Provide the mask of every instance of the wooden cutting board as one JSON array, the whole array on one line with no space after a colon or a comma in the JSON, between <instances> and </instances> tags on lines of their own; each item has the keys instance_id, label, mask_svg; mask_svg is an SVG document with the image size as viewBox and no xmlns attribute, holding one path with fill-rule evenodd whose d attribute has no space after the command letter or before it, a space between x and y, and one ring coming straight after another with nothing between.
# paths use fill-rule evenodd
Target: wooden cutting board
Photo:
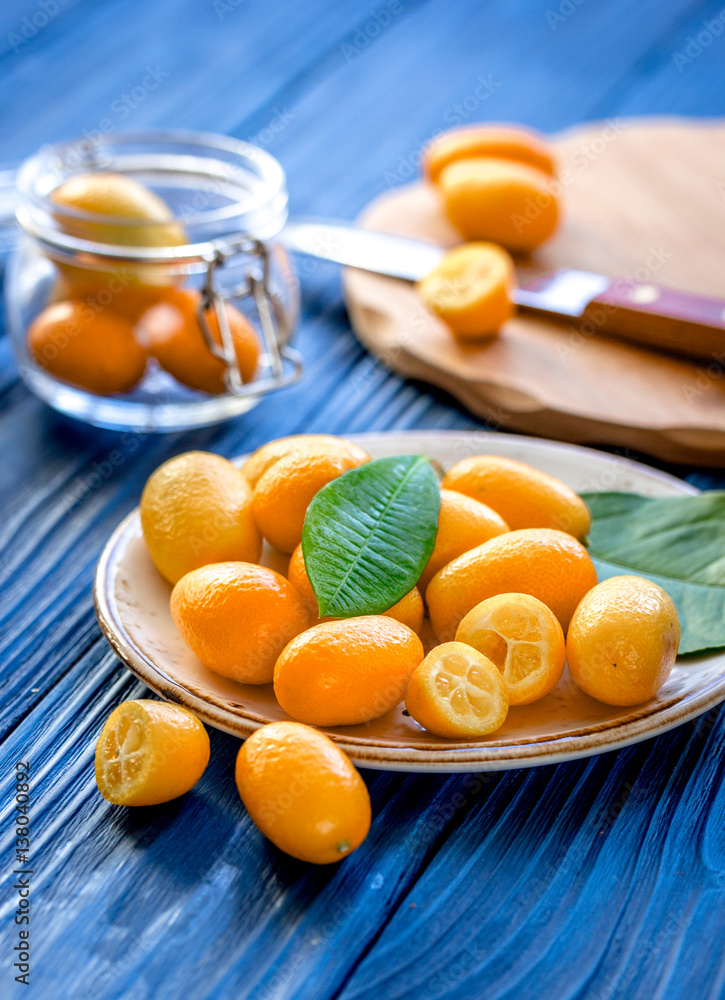
<instances>
[{"instance_id":1,"label":"wooden cutting board","mask_svg":"<svg viewBox=\"0 0 725 1000\"><path fill-rule=\"evenodd\" d=\"M669 461L725 467L725 345L711 363L684 359L629 345L577 323L555 323L520 314L506 325L497 339L477 346L460 346L442 323L425 310L412 284L350 269L344 275L346 301L353 326L361 342L394 371L441 386L493 425L569 441L606 444L641 450ZM527 270L571 267L654 282L725 297L725 124L669 118L622 120L579 127L554 138L563 180L564 221L558 236L521 263ZM434 188L422 182L398 188L373 200L358 221L367 228L417 236L449 246L462 241L445 218Z\"/></svg>"}]
</instances>

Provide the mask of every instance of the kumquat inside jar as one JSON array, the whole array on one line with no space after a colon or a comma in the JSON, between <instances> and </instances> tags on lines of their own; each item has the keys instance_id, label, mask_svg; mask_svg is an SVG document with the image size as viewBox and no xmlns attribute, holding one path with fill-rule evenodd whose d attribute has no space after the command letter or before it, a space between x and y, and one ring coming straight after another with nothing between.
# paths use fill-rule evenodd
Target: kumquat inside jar
<instances>
[{"instance_id":1,"label":"kumquat inside jar","mask_svg":"<svg viewBox=\"0 0 725 1000\"><path fill-rule=\"evenodd\" d=\"M302 359L288 344L298 319L300 288L279 236L287 219L288 197L283 169L271 155L253 145L223 136L179 131L110 134L95 142L86 139L45 147L23 164L18 174L16 211L20 235L5 281L11 340L26 385L55 409L98 426L145 431L168 431L211 424L249 410L264 393L292 384L302 375Z\"/></svg>"}]
</instances>

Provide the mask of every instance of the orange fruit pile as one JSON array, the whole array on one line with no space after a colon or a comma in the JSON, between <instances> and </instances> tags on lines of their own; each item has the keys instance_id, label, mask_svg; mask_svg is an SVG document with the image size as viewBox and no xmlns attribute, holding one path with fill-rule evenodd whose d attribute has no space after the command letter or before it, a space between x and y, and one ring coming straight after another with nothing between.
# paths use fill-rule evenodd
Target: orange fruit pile
<instances>
[{"instance_id":1,"label":"orange fruit pile","mask_svg":"<svg viewBox=\"0 0 725 1000\"><path fill-rule=\"evenodd\" d=\"M100 395L124 394L135 388L142 379L149 361L157 364L183 386L214 396L225 391L226 364L208 346L198 315L200 292L177 287L177 279L150 265L133 265L117 272L58 263L58 278L45 309L35 318L27 334L30 357L49 374L73 386ZM73 177L50 194L57 225L68 234L87 241L142 247L180 246L189 239L167 205L157 194L130 176L98 171ZM224 305L241 379L246 383L254 379L261 353L258 338L248 319L231 304ZM204 316L211 339L221 347L222 337L216 312L208 309Z\"/></svg>"},{"instance_id":2,"label":"orange fruit pile","mask_svg":"<svg viewBox=\"0 0 725 1000\"><path fill-rule=\"evenodd\" d=\"M433 550L416 586L383 614L343 619L319 618L316 595L308 577L300 539L308 505L323 486L370 459L357 444L328 435L297 435L264 444L238 468L219 456L193 451L166 462L149 478L141 500L141 522L149 553L161 573L175 586L171 598L172 615L183 638L209 669L246 684L274 683L277 700L293 719L317 725L356 725L381 716L400 703L425 651L418 634L424 635L429 653L439 644L464 643L500 671L511 707L545 697L560 681L566 662L565 634L578 607L577 624L570 636L570 671L575 682L601 700L651 697L669 671L667 651L653 648L652 657L663 669L651 685L623 682L630 695L614 692L603 668L594 670L593 637L607 631L586 608L598 593L595 568L583 543L590 526L590 513L582 498L558 479L521 462L495 455L472 456L455 463L443 477L438 527ZM287 565L286 576L259 564L265 538L276 566ZM620 586L625 602L650 586L635 582ZM672 604L662 612L676 622ZM643 623L640 627L646 648L650 643Z\"/></svg>"},{"instance_id":3,"label":"orange fruit pile","mask_svg":"<svg viewBox=\"0 0 725 1000\"><path fill-rule=\"evenodd\" d=\"M439 192L445 212L452 223L467 240L490 240L514 252L529 252L550 237L556 229L559 215L558 188L554 181L556 170L553 154L541 135L521 126L505 126L494 123L469 126L440 134L426 148L423 164L424 174Z\"/></svg>"},{"instance_id":4,"label":"orange fruit pile","mask_svg":"<svg viewBox=\"0 0 725 1000\"><path fill-rule=\"evenodd\" d=\"M566 484L521 462L492 455L471 456L456 463L443 478L436 542L416 586L384 614L319 620L317 598L307 573L300 538L308 504L327 483L370 460L357 444L327 435L296 435L263 445L238 468L219 456L194 451L169 460L150 477L141 500L141 524L151 558L170 584L170 612L182 638L206 668L242 684L272 684L278 705L293 720L266 724L240 749L234 778L251 819L275 845L297 858L322 864L339 860L362 843L370 824L370 803L364 784L343 751L314 727L362 726L404 705L411 719L438 740L482 740L496 734L518 707L546 697L559 685L568 660L570 677L586 694L612 705L637 704L655 696L672 669L681 633L672 598L654 583L635 577L617 577L600 583L584 543L591 522L588 507ZM203 739L185 717L127 704L111 717L99 743L97 770L99 788L110 801L129 804L166 800L190 788L203 769ZM263 540L290 555L286 577L260 563ZM166 760L159 749L179 725L184 734Z\"/></svg>"},{"instance_id":5,"label":"orange fruit pile","mask_svg":"<svg viewBox=\"0 0 725 1000\"><path fill-rule=\"evenodd\" d=\"M442 213L468 243L450 250L438 266L417 285L424 304L449 327L458 339L467 341L494 336L515 312L512 293L515 283L513 262L508 253L528 254L554 235L560 220L560 190L554 157L542 136L522 126L483 123L445 131L432 140L424 153L423 174L438 195Z\"/></svg>"}]
</instances>

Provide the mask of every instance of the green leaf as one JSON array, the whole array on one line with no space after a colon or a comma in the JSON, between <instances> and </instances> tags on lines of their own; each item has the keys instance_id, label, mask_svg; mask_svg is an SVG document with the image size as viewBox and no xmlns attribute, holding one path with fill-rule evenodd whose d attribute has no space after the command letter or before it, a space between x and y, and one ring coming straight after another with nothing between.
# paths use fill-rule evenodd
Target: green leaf
<instances>
[{"instance_id":1,"label":"green leaf","mask_svg":"<svg viewBox=\"0 0 725 1000\"><path fill-rule=\"evenodd\" d=\"M302 548L307 574L318 601L319 616L348 617L382 613L396 603L415 586L432 552L435 542L440 502L440 490L430 462L423 456L410 455L382 458L365 464L340 476L320 490L308 508L302 538Z\"/></svg>"},{"instance_id":2,"label":"green leaf","mask_svg":"<svg viewBox=\"0 0 725 1000\"><path fill-rule=\"evenodd\" d=\"M677 605L682 627L680 653L695 653L725 646L725 492L709 491L697 496L650 498L624 493L583 494L594 518L587 543L600 580L619 574L636 574L652 579L669 593Z\"/></svg>"}]
</instances>

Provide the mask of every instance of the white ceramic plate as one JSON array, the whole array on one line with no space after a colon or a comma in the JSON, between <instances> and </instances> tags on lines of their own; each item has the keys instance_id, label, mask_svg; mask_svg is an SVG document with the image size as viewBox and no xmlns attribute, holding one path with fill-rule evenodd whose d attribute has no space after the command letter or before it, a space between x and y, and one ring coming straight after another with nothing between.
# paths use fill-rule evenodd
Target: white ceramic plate
<instances>
[{"instance_id":1,"label":"white ceramic plate","mask_svg":"<svg viewBox=\"0 0 725 1000\"><path fill-rule=\"evenodd\" d=\"M725 652L679 660L657 698L640 707L621 709L601 704L578 691L566 672L556 690L536 704L511 708L506 724L488 739L455 742L433 737L404 713L402 705L371 724L325 729L359 766L402 771L464 771L518 768L575 759L623 747L664 732L696 716L725 699ZM153 566L142 538L139 516L136 510L119 525L107 544L99 562L95 585L96 611L104 633L122 661L153 690L166 699L186 705L210 725L244 738L264 723L286 717L275 701L271 684L259 687L242 685L211 673L185 646L175 629L169 611L170 587ZM447 468L463 457L484 452L510 456L557 476L579 491L623 490L651 496L694 494L697 490L683 482L645 466L584 448L506 434L425 431L360 435L353 438L375 457L407 453L424 453Z\"/></svg>"}]
</instances>

